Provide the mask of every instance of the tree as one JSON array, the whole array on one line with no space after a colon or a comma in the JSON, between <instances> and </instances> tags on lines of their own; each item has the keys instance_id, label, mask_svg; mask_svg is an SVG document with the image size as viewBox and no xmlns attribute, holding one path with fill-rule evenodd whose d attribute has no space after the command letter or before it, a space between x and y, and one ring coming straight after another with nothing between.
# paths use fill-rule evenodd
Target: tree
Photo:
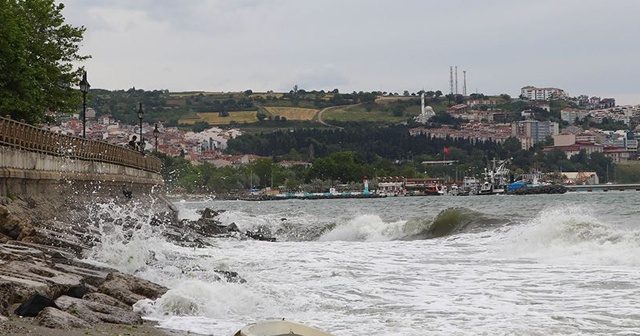
<instances>
[{"instance_id":1,"label":"tree","mask_svg":"<svg viewBox=\"0 0 640 336\"><path fill-rule=\"evenodd\" d=\"M211 125L205 121L196 121L192 126L192 130L194 133L198 133L210 128L211 128Z\"/></svg>"},{"instance_id":2,"label":"tree","mask_svg":"<svg viewBox=\"0 0 640 336\"><path fill-rule=\"evenodd\" d=\"M23 119L29 123L37 123L44 120L45 111L71 112L78 109L82 92L72 87L80 81L82 69L74 68L73 63L90 58L77 54L86 29L65 24L62 12L64 4L55 4L53 0L34 0L30 1L14 0L0 0L0 82L0 110L16 119Z\"/></svg>"},{"instance_id":3,"label":"tree","mask_svg":"<svg viewBox=\"0 0 640 336\"><path fill-rule=\"evenodd\" d=\"M405 112L405 106L401 104L399 104L394 106L392 112L393 110L393 115L397 117L403 116Z\"/></svg>"}]
</instances>

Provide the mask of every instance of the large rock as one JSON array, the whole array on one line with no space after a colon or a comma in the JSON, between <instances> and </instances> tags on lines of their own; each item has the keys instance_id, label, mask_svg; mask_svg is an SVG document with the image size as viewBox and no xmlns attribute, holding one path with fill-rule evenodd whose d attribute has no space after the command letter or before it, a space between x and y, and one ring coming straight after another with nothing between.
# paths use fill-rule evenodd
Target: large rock
<instances>
[{"instance_id":1,"label":"large rock","mask_svg":"<svg viewBox=\"0 0 640 336\"><path fill-rule=\"evenodd\" d=\"M99 303L124 309L131 309L131 306L128 305L112 297L102 293L95 292L84 295L82 299L88 301Z\"/></svg>"},{"instance_id":2,"label":"large rock","mask_svg":"<svg viewBox=\"0 0 640 336\"><path fill-rule=\"evenodd\" d=\"M50 297L57 297L71 288L82 285L82 276L74 274L61 272L48 266L44 261L31 259L30 261L11 261L4 265L0 272L0 279L11 280L17 283L18 287L16 292L19 300L38 292Z\"/></svg>"},{"instance_id":3,"label":"large rock","mask_svg":"<svg viewBox=\"0 0 640 336\"><path fill-rule=\"evenodd\" d=\"M61 296L55 301L59 308L91 324L95 324L101 322L120 324L135 325L142 324L142 320L140 315L134 312L131 308L125 309L109 305L96 302L88 301L67 296Z\"/></svg>"},{"instance_id":4,"label":"large rock","mask_svg":"<svg viewBox=\"0 0 640 336\"><path fill-rule=\"evenodd\" d=\"M12 211L8 206L0 206L0 233L12 239L17 240L23 239L25 237L34 234L35 230L29 217L18 211Z\"/></svg>"},{"instance_id":5,"label":"large rock","mask_svg":"<svg viewBox=\"0 0 640 336\"><path fill-rule=\"evenodd\" d=\"M15 286L13 282L8 281L4 280L5 281L0 281L0 315L8 316L8 308L14 301Z\"/></svg>"},{"instance_id":6,"label":"large rock","mask_svg":"<svg viewBox=\"0 0 640 336\"><path fill-rule=\"evenodd\" d=\"M61 310L50 307L46 307L48 308L44 308L37 318L38 323L42 326L55 329L87 328L91 328L91 324L75 316Z\"/></svg>"},{"instance_id":7,"label":"large rock","mask_svg":"<svg viewBox=\"0 0 640 336\"><path fill-rule=\"evenodd\" d=\"M158 298L168 290L166 287L129 275L117 272L113 272L108 275L107 279L98 289L99 292L106 294L123 302L131 306L138 301L146 298L154 300Z\"/></svg>"},{"instance_id":8,"label":"large rock","mask_svg":"<svg viewBox=\"0 0 640 336\"><path fill-rule=\"evenodd\" d=\"M53 300L39 293L34 293L28 300L24 302L15 310L15 314L19 316L34 317L38 315L44 308L49 307L58 308Z\"/></svg>"}]
</instances>

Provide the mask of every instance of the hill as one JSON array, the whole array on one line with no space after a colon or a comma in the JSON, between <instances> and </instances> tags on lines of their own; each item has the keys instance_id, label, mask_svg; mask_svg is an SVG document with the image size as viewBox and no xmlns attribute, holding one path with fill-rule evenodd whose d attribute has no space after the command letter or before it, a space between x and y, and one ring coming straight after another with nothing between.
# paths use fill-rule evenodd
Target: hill
<instances>
[{"instance_id":1,"label":"hill","mask_svg":"<svg viewBox=\"0 0 640 336\"><path fill-rule=\"evenodd\" d=\"M343 126L349 123L358 123L372 125L386 125L407 122L420 113L420 98L419 94L392 95L379 92L357 92L347 93L301 90L286 92L255 92L248 90L241 92L206 92L202 91L178 92L171 92L164 90L147 91L134 89L114 91L95 89L90 91L88 105L96 110L96 117L107 114L126 123L137 124L137 111L141 102L144 113L144 120L151 123L161 121L166 125L190 128L195 125L228 126L246 128L259 132L285 128ZM426 102L438 113L444 113L448 106L459 101L452 102L449 97L429 95ZM465 97L457 97L456 100L464 101Z\"/></svg>"}]
</instances>

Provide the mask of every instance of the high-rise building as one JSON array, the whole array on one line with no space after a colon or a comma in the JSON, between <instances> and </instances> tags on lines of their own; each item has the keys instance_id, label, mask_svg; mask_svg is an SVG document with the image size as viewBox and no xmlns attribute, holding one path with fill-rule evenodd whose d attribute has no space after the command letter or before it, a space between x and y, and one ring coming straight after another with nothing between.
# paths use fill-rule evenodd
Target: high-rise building
<instances>
[{"instance_id":1,"label":"high-rise building","mask_svg":"<svg viewBox=\"0 0 640 336\"><path fill-rule=\"evenodd\" d=\"M537 143L544 142L548 137L559 134L559 123L548 121L525 120L512 123L512 135L520 140L522 144L522 149L527 150Z\"/></svg>"}]
</instances>

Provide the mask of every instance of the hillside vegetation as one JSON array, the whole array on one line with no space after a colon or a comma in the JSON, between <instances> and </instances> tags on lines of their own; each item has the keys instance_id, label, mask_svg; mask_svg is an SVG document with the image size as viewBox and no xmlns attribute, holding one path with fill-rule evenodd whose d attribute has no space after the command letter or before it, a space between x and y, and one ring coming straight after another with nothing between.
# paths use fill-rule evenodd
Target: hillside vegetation
<instances>
[{"instance_id":1,"label":"hillside vegetation","mask_svg":"<svg viewBox=\"0 0 640 336\"><path fill-rule=\"evenodd\" d=\"M221 116L219 112L206 112L196 113L196 118L189 118L179 119L179 124L193 124L197 122L205 122L213 126L218 125L226 125L236 123L254 123L258 121L257 115L255 111L232 111L226 116Z\"/></svg>"},{"instance_id":2,"label":"hillside vegetation","mask_svg":"<svg viewBox=\"0 0 640 336\"><path fill-rule=\"evenodd\" d=\"M265 106L264 108L268 113L274 117L277 116L283 117L289 120L312 120L318 111L317 109L306 108L292 107L281 107Z\"/></svg>"}]
</instances>

